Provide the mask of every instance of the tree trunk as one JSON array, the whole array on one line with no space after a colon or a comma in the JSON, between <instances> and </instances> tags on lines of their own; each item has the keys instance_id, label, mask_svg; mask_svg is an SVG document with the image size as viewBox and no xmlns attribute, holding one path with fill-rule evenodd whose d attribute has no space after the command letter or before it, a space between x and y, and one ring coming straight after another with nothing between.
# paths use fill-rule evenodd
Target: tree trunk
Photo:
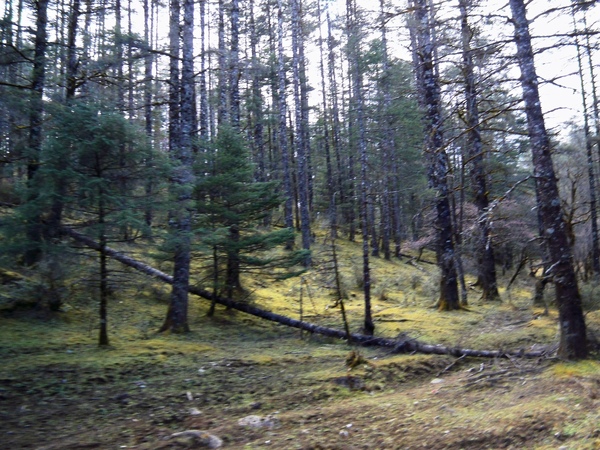
<instances>
[{"instance_id":1,"label":"tree trunk","mask_svg":"<svg viewBox=\"0 0 600 450\"><path fill-rule=\"evenodd\" d=\"M352 85L352 91L356 112L356 122L360 163L360 208L359 208L361 223L363 255L363 268L362 275L365 315L363 329L366 335L373 335L375 327L372 317L371 298L371 279L369 255L369 204L368 200L369 182L367 175L368 169L368 163L367 148L362 79L362 74L359 59L360 38L357 26L356 7L353 0L346 0L348 31L348 54Z\"/></svg>"},{"instance_id":2,"label":"tree trunk","mask_svg":"<svg viewBox=\"0 0 600 450\"><path fill-rule=\"evenodd\" d=\"M286 81L285 64L283 44L284 37L283 30L283 4L282 0L278 0L278 66L277 70L278 86L278 112L279 116L278 121L278 125L279 149L282 163L283 177L283 185L285 197L284 210L284 220L286 228L293 229L294 227L293 204L294 196L292 184L292 178L290 156L288 148L287 127L286 123L287 113L286 90ZM294 242L289 242L285 247L289 250L293 249Z\"/></svg>"},{"instance_id":3,"label":"tree trunk","mask_svg":"<svg viewBox=\"0 0 600 450\"><path fill-rule=\"evenodd\" d=\"M301 9L300 0L291 0L292 29L292 55L293 83L295 114L295 149L297 156L297 173L298 205L300 212L300 222L302 242L302 249L310 250L312 238L311 234L310 211L309 180L308 144L306 140L308 133L306 129L307 125L304 114L304 101L302 77L303 53L301 49L303 40L301 22ZM308 267L312 263L309 253L303 264Z\"/></svg>"},{"instance_id":4,"label":"tree trunk","mask_svg":"<svg viewBox=\"0 0 600 450\"><path fill-rule=\"evenodd\" d=\"M236 130L239 130L240 122L240 104L239 81L240 76L239 57L239 17L240 11L239 4L239 0L231 0L230 8L231 32L231 37L229 59L229 84L230 106L230 118L232 127Z\"/></svg>"},{"instance_id":5,"label":"tree trunk","mask_svg":"<svg viewBox=\"0 0 600 450\"><path fill-rule=\"evenodd\" d=\"M584 124L584 130L588 176L590 201L589 206L590 210L591 232L591 253L593 274L596 278L600 277L600 242L598 230L597 203L596 180L594 170L593 149L592 138L590 130L587 99L583 69L582 49L579 40L579 33L575 18L575 11L573 8L572 15L579 73L582 100Z\"/></svg>"},{"instance_id":6,"label":"tree trunk","mask_svg":"<svg viewBox=\"0 0 600 450\"><path fill-rule=\"evenodd\" d=\"M219 0L218 5L218 77L218 108L217 121L218 125L224 124L229 118L229 111L227 99L227 77L226 62L227 60L225 48L225 21L224 17L225 13L225 7L224 0Z\"/></svg>"},{"instance_id":7,"label":"tree trunk","mask_svg":"<svg viewBox=\"0 0 600 450\"><path fill-rule=\"evenodd\" d=\"M99 248L100 258L99 265L100 287L99 292L100 296L99 309L100 326L99 333L99 346L109 346L108 329L108 321L107 308L109 292L108 285L107 254L106 255L107 241L105 223L104 193L101 187L98 198L98 215L99 237ZM98 172L98 180L102 179L102 173Z\"/></svg>"},{"instance_id":8,"label":"tree trunk","mask_svg":"<svg viewBox=\"0 0 600 450\"><path fill-rule=\"evenodd\" d=\"M586 329L579 292L572 259L572 251L561 206L557 183L552 161L549 137L546 131L538 90L538 79L535 69L534 58L524 0L510 0L517 48L517 57L521 71L521 83L531 145L537 201L542 237L546 244L550 258L548 276L552 276L555 285L556 299L559 311L560 343L558 354L562 359L580 359L588 356Z\"/></svg>"},{"instance_id":9,"label":"tree trunk","mask_svg":"<svg viewBox=\"0 0 600 450\"><path fill-rule=\"evenodd\" d=\"M44 104L43 100L46 74L47 23L47 16L48 0L39 0L33 4L36 8L36 27L34 47L34 55L31 86L29 120L29 154L27 168L27 177L29 185L33 188L35 175L39 165L39 160L42 144L42 128L44 112ZM31 266L41 258L42 223L39 213L31 217L27 232L27 236L30 242L30 249L24 254L24 263Z\"/></svg>"},{"instance_id":10,"label":"tree trunk","mask_svg":"<svg viewBox=\"0 0 600 450\"><path fill-rule=\"evenodd\" d=\"M150 7L150 0L144 0L143 6L144 16L144 39L147 46L147 52L144 58L144 88L143 92L144 98L144 127L148 145L152 145L152 138L154 133L153 128L153 119L152 102L153 94L152 90L153 82L153 57L150 51L152 47L151 40L151 35L150 16L151 12ZM153 221L153 208L151 202L147 201L144 217L146 226L150 228ZM145 183L145 192L147 199L150 199L154 190L154 182L149 178ZM151 160L148 164L152 164Z\"/></svg>"},{"instance_id":11,"label":"tree trunk","mask_svg":"<svg viewBox=\"0 0 600 450\"><path fill-rule=\"evenodd\" d=\"M461 21L463 63L463 73L466 107L467 147L467 157L469 162L471 183L474 194L474 202L479 214L478 223L480 235L477 244L478 285L482 288L482 297L484 301L500 301L497 285L494 250L491 242L492 232L487 210L489 206L488 193L484 163L484 151L481 136L478 101L478 96L474 71L473 54L470 43L474 32L468 22L468 14L467 10L471 5L471 0L459 0L459 5Z\"/></svg>"},{"instance_id":12,"label":"tree trunk","mask_svg":"<svg viewBox=\"0 0 600 450\"><path fill-rule=\"evenodd\" d=\"M173 191L176 197L176 210L172 211L171 218L175 251L174 252L173 285L168 313L160 331L168 330L176 333L189 331L187 316L191 243L190 238L193 211L192 204L192 193L194 181L194 175L192 170L193 156L193 149L192 138L195 130L194 103L195 98L193 56L193 0L184 0L184 13L182 35L182 60L181 81L171 73L171 79L175 85L171 87L181 91L180 101L181 109L178 128L181 134L170 142L178 142L179 146L170 148L172 158L176 166L172 175ZM180 6L178 0L171 0L171 68L177 67L175 59L179 41L179 20Z\"/></svg>"},{"instance_id":13,"label":"tree trunk","mask_svg":"<svg viewBox=\"0 0 600 450\"><path fill-rule=\"evenodd\" d=\"M334 192L338 195L337 204L342 205L342 214L347 205L346 192L344 186L344 171L340 149L341 145L341 128L339 108L338 91L335 62L336 62L335 53L335 44L332 31L332 26L328 10L326 15L328 34L327 38L328 58L328 73L329 89L331 98L332 134L332 149L335 160L335 164L337 176L334 180ZM340 222L336 219L336 223Z\"/></svg>"},{"instance_id":14,"label":"tree trunk","mask_svg":"<svg viewBox=\"0 0 600 450\"><path fill-rule=\"evenodd\" d=\"M329 128L330 129L326 85L324 54L322 28L320 25L322 19L320 0L317 3L319 30L319 57L320 55L319 67L321 79L321 88L323 116L323 135L326 166L326 176L327 194L329 198L328 215L330 223L330 237L335 240L337 237L337 220L336 187L334 177L331 154L331 150Z\"/></svg>"},{"instance_id":15,"label":"tree trunk","mask_svg":"<svg viewBox=\"0 0 600 450\"><path fill-rule=\"evenodd\" d=\"M440 283L440 295L438 306L440 310L453 310L460 309L453 237L452 216L450 204L450 194L447 177L448 171L448 159L445 151L442 130L443 119L441 113L440 87L434 63L434 52L435 44L432 39L427 0L412 0L415 18L414 41L416 45L414 53L420 102L425 112L424 121L426 137L425 148L427 159L429 184L436 194L435 203L436 213L437 245L437 261L441 272Z\"/></svg>"},{"instance_id":16,"label":"tree trunk","mask_svg":"<svg viewBox=\"0 0 600 450\"><path fill-rule=\"evenodd\" d=\"M226 280L227 294L229 298L234 298L234 292L241 290L240 275L240 258L239 249L237 248L240 238L240 231L238 225L232 225L229 229L229 239L233 248L228 251L227 258L227 267Z\"/></svg>"}]
</instances>

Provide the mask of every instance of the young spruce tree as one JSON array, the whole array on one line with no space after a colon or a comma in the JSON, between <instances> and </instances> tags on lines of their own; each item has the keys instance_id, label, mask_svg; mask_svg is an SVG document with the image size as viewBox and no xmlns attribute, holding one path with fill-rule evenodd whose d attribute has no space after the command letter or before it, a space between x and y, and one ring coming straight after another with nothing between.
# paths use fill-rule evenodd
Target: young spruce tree
<instances>
[{"instance_id":1,"label":"young spruce tree","mask_svg":"<svg viewBox=\"0 0 600 450\"><path fill-rule=\"evenodd\" d=\"M202 164L202 168L209 167L207 171L197 176L196 191L197 231L201 237L201 243L204 248L212 250L214 288L224 291L227 296L231 298L243 291L240 279L241 272L280 268L290 268L306 257L306 251L297 251L276 256L267 255L264 253L293 239L293 229L289 228L272 231L261 228L263 218L271 211L281 205L284 199L280 194L276 182L254 182L254 169L249 159L248 150L240 134L233 128L227 125L222 125L219 130L214 150L207 164ZM290 275L289 271L282 271L281 275ZM214 306L208 314L214 313Z\"/></svg>"}]
</instances>

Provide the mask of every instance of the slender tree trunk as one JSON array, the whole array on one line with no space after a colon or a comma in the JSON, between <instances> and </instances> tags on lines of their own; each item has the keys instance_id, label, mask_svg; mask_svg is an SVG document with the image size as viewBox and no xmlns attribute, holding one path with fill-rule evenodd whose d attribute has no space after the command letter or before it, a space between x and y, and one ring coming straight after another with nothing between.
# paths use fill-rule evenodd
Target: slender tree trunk
<instances>
[{"instance_id":1,"label":"slender tree trunk","mask_svg":"<svg viewBox=\"0 0 600 450\"><path fill-rule=\"evenodd\" d=\"M321 79L322 108L323 110L323 132L324 148L326 163L326 175L327 193L329 198L328 215L330 223L330 236L333 240L337 238L337 222L336 187L334 177L331 154L330 136L329 131L330 128L326 84L322 24L321 4L320 0L317 3L319 31L319 52L320 58L319 67Z\"/></svg>"},{"instance_id":2,"label":"slender tree trunk","mask_svg":"<svg viewBox=\"0 0 600 450\"><path fill-rule=\"evenodd\" d=\"M572 259L572 251L562 210L551 154L550 144L541 107L538 89L538 79L535 69L534 58L524 0L510 0L517 48L517 58L521 71L521 83L531 145L537 201L542 237L546 244L550 258L548 276L552 276L555 285L556 299L559 311L560 341L558 356L567 359L580 359L588 356L586 329L579 292Z\"/></svg>"},{"instance_id":3,"label":"slender tree trunk","mask_svg":"<svg viewBox=\"0 0 600 450\"><path fill-rule=\"evenodd\" d=\"M348 31L348 54L352 83L352 94L354 98L360 165L360 208L359 208L361 223L363 255L363 286L365 313L363 329L365 334L372 335L375 328L372 317L371 304L371 278L369 260L369 222L368 218L369 210L368 196L369 188L367 173L368 169L368 163L363 91L362 80L362 74L359 59L360 40L356 14L356 7L353 0L346 0Z\"/></svg>"},{"instance_id":4,"label":"slender tree trunk","mask_svg":"<svg viewBox=\"0 0 600 450\"><path fill-rule=\"evenodd\" d=\"M390 187L399 185L394 182L396 177L395 171L396 167L395 146L391 121L391 87L389 81L390 71L388 51L387 31L386 26L384 0L380 0L380 19L382 50L382 70L381 79L379 85L379 96L381 100L381 116L380 120L382 127L381 146L382 150L381 155L384 166L384 175L382 183L381 216L381 226L382 248L385 260L389 260L391 256L390 244L392 236L392 225L394 222L391 212L395 210L389 206L395 206L391 201ZM396 238L397 249L397 253L400 254L400 240Z\"/></svg>"},{"instance_id":5,"label":"slender tree trunk","mask_svg":"<svg viewBox=\"0 0 600 450\"><path fill-rule=\"evenodd\" d=\"M252 128L251 137L252 146L254 150L254 158L256 162L256 172L255 179L260 182L267 181L267 169L265 149L264 134L263 99L261 92L260 63L258 57L257 49L259 37L257 33L254 11L254 0L250 0L249 9L249 22L252 80L252 88L251 86L252 97L249 108L250 111ZM265 217L264 225L270 224L270 215Z\"/></svg>"},{"instance_id":6,"label":"slender tree trunk","mask_svg":"<svg viewBox=\"0 0 600 450\"><path fill-rule=\"evenodd\" d=\"M445 150L442 129L443 121L441 111L440 88L434 61L434 49L436 45L432 38L427 0L412 0L415 22L414 39L416 46L414 54L415 58L420 100L425 113L424 121L426 138L425 143L425 149L427 158L429 183L436 195L435 199L437 239L437 261L441 272L440 283L440 296L437 307L441 310L455 310L460 308L453 236L452 215L450 204L450 192L447 179L449 167L448 158Z\"/></svg>"},{"instance_id":7,"label":"slender tree trunk","mask_svg":"<svg viewBox=\"0 0 600 450\"><path fill-rule=\"evenodd\" d=\"M298 190L302 244L302 249L309 250L311 246L310 200L309 189L309 168L306 137L308 132L305 129L307 125L303 111L304 107L302 79L302 65L303 65L301 48L303 39L300 14L301 10L300 0L291 0L292 32L292 49L293 59L292 63L293 73L293 80L295 111L295 149L297 156L297 184ZM311 257L307 256L303 264L308 267L311 263Z\"/></svg>"},{"instance_id":8,"label":"slender tree trunk","mask_svg":"<svg viewBox=\"0 0 600 450\"><path fill-rule=\"evenodd\" d=\"M474 202L478 212L479 239L477 245L478 284L482 290L482 297L484 301L500 301L497 285L494 250L492 244L492 231L490 225L491 221L488 215L489 200L484 163L484 151L481 136L478 101L478 96L474 71L473 54L470 43L474 33L468 22L468 9L471 5L471 0L459 0L459 5L461 21L463 63L463 75L465 91L466 109L467 143L467 157L469 162L471 183L474 193Z\"/></svg>"},{"instance_id":9,"label":"slender tree trunk","mask_svg":"<svg viewBox=\"0 0 600 450\"><path fill-rule=\"evenodd\" d=\"M233 247L234 248L227 253L227 265L226 278L227 294L229 298L234 298L234 292L241 290L240 275L240 254L238 248L236 247L240 239L240 230L238 225L232 225L229 229L229 239Z\"/></svg>"},{"instance_id":10,"label":"slender tree trunk","mask_svg":"<svg viewBox=\"0 0 600 450\"><path fill-rule=\"evenodd\" d=\"M187 315L190 266L190 239L192 215L192 194L194 175L192 170L193 154L192 138L194 131L194 98L193 35L193 0L184 0L183 5L184 11L182 37L182 68L180 81L177 57L179 45L179 29L180 5L178 0L171 0L171 20L170 27L171 75L172 87L181 95L171 92L171 101L178 97L182 110L174 109L171 117L178 122L170 128L170 132L179 132L178 136L170 136L171 144L178 144L170 149L172 158L176 166L173 171L172 180L177 207L171 214L174 244L174 252L173 285L168 313L164 323L159 331L169 331L177 333L189 331ZM177 104L170 103L170 108L178 108Z\"/></svg>"},{"instance_id":11,"label":"slender tree trunk","mask_svg":"<svg viewBox=\"0 0 600 450\"><path fill-rule=\"evenodd\" d=\"M153 86L153 57L150 49L152 48L151 37L150 13L151 14L149 0L144 0L143 6L144 14L144 39L147 46L146 54L144 60L144 127L148 145L153 146L153 123L152 104L153 94L152 90ZM153 194L154 188L153 180L149 179L145 181L146 204L144 217L147 227L150 228L153 221L153 208L150 199ZM151 160L148 164L152 164Z\"/></svg>"},{"instance_id":12,"label":"slender tree trunk","mask_svg":"<svg viewBox=\"0 0 600 450\"><path fill-rule=\"evenodd\" d=\"M600 242L598 230L598 226L596 190L596 182L594 170L593 151L592 137L590 130L587 99L583 71L583 65L582 52L575 17L575 12L573 9L572 14L575 38L575 42L580 80L584 120L584 130L587 164L590 201L589 207L590 209L591 233L591 253L593 274L596 278L600 276Z\"/></svg>"},{"instance_id":13,"label":"slender tree trunk","mask_svg":"<svg viewBox=\"0 0 600 450\"><path fill-rule=\"evenodd\" d=\"M346 208L346 194L344 186L344 172L341 154L341 123L339 110L338 89L336 74L336 68L335 45L329 11L327 10L326 18L328 34L327 38L328 58L328 72L329 90L331 99L332 133L332 149L335 161L335 166L337 175L334 179L334 191L337 195L337 204L341 205L342 209ZM336 220L336 223L340 221Z\"/></svg>"},{"instance_id":14,"label":"slender tree trunk","mask_svg":"<svg viewBox=\"0 0 600 450\"><path fill-rule=\"evenodd\" d=\"M284 211L284 220L286 228L294 229L293 203L294 195L292 185L292 178L289 149L288 151L287 128L286 121L287 115L285 62L283 44L284 35L283 28L283 4L282 0L278 0L278 66L277 70L278 86L278 98L279 102L278 107L278 125L279 149L282 163L283 177L283 184L285 196ZM293 246L294 242L288 242L286 247L289 251Z\"/></svg>"},{"instance_id":15,"label":"slender tree trunk","mask_svg":"<svg viewBox=\"0 0 600 450\"><path fill-rule=\"evenodd\" d=\"M35 175L39 165L39 160L42 144L42 128L44 112L44 100L43 102L46 73L47 25L47 16L48 0L39 0L33 3L36 9L36 28L34 46L34 55L31 86L29 120L29 154L27 166L27 174L28 184L33 188ZM31 247L24 256L24 263L31 266L41 258L42 225L39 213L33 217L28 225L27 233Z\"/></svg>"},{"instance_id":16,"label":"slender tree trunk","mask_svg":"<svg viewBox=\"0 0 600 450\"><path fill-rule=\"evenodd\" d=\"M107 308L109 292L108 285L108 279L107 256L106 252L107 246L107 241L105 223L104 191L100 187L98 194L98 206L99 248L100 258L99 265L100 287L99 292L100 296L99 309L100 326L99 333L99 346L109 346L108 329L108 319ZM98 180L102 180L102 173L98 172Z\"/></svg>"},{"instance_id":17,"label":"slender tree trunk","mask_svg":"<svg viewBox=\"0 0 600 450\"><path fill-rule=\"evenodd\" d=\"M229 63L229 83L230 105L230 113L231 125L237 130L239 130L240 120L240 104L239 81L240 76L239 57L239 17L240 11L239 4L239 0L231 0L231 10L230 14L231 24L231 37Z\"/></svg>"},{"instance_id":18,"label":"slender tree trunk","mask_svg":"<svg viewBox=\"0 0 600 450\"><path fill-rule=\"evenodd\" d=\"M229 111L227 97L227 59L225 47L225 5L224 0L219 0L218 5L218 69L219 73L218 80L218 107L217 121L218 125L224 124L229 118Z\"/></svg>"},{"instance_id":19,"label":"slender tree trunk","mask_svg":"<svg viewBox=\"0 0 600 450\"><path fill-rule=\"evenodd\" d=\"M200 105L199 124L200 138L204 148L209 137L209 107L207 81L207 68L206 61L207 57L206 46L206 10L207 0L200 0L200 31L201 35L200 44L201 45L200 52L200 62L199 87Z\"/></svg>"},{"instance_id":20,"label":"slender tree trunk","mask_svg":"<svg viewBox=\"0 0 600 450\"><path fill-rule=\"evenodd\" d=\"M80 0L73 0L69 18L67 42L67 56L66 79L66 98L67 100L74 98L78 86L77 79L77 69L78 63L76 42L78 29L78 21L80 14Z\"/></svg>"}]
</instances>

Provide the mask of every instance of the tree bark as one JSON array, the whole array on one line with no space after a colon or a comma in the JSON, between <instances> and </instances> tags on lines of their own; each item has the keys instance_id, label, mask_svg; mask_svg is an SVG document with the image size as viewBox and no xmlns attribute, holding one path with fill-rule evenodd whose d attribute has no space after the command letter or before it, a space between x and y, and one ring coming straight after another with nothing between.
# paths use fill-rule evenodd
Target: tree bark
<instances>
[{"instance_id":1,"label":"tree bark","mask_svg":"<svg viewBox=\"0 0 600 450\"><path fill-rule=\"evenodd\" d=\"M364 298L364 309L365 313L363 329L366 335L373 335L375 327L372 317L371 298L371 277L369 255L369 204L368 200L369 182L367 174L368 170L368 162L363 90L362 81L362 74L359 59L360 38L357 26L356 7L354 0L346 0L348 30L348 55L352 84L352 95L354 99L360 163L360 211L363 253L362 257L363 265L362 277Z\"/></svg>"},{"instance_id":2,"label":"tree bark","mask_svg":"<svg viewBox=\"0 0 600 450\"><path fill-rule=\"evenodd\" d=\"M577 55L577 60L579 72L584 121L584 131L586 151L586 161L587 165L590 201L589 204L591 228L591 253L593 274L597 279L600 275L600 242L598 229L596 181L594 170L593 149L592 138L590 129L587 99L583 69L582 47L579 41L579 33L575 18L575 10L573 7L572 14L575 44Z\"/></svg>"},{"instance_id":3,"label":"tree bark","mask_svg":"<svg viewBox=\"0 0 600 450\"><path fill-rule=\"evenodd\" d=\"M176 209L171 212L171 220L174 244L174 253L173 284L168 312L160 331L169 331L177 333L189 331L187 316L191 243L190 239L193 209L191 204L194 176L192 169L193 157L193 146L192 139L195 129L194 104L195 98L193 56L193 0L183 0L184 11L182 37L182 60L181 81L171 72L171 78L175 89L181 92L180 99L181 109L178 130L180 135L175 137L171 136L171 142L178 142L178 146L170 148L171 157L175 164L172 175L173 192L176 198ZM173 61L178 48L180 5L178 0L171 0L171 68L177 65Z\"/></svg>"},{"instance_id":4,"label":"tree bark","mask_svg":"<svg viewBox=\"0 0 600 450\"><path fill-rule=\"evenodd\" d=\"M234 129L239 131L240 121L240 104L239 81L240 76L239 57L239 17L240 11L239 4L239 0L231 0L230 8L231 32L231 37L229 63L229 85L230 107L230 118L231 124Z\"/></svg>"},{"instance_id":5,"label":"tree bark","mask_svg":"<svg viewBox=\"0 0 600 450\"><path fill-rule=\"evenodd\" d=\"M480 235L477 244L478 285L482 288L482 297L484 301L500 301L497 285L494 250L492 244L492 232L488 215L489 200L484 163L484 151L481 136L477 89L474 70L473 53L470 43L474 33L468 21L468 9L471 5L471 0L459 0L459 6L461 18L462 49L463 55L463 73L466 107L467 147L467 155L470 168L469 172L474 193L474 202L478 212L478 223Z\"/></svg>"},{"instance_id":6,"label":"tree bark","mask_svg":"<svg viewBox=\"0 0 600 450\"><path fill-rule=\"evenodd\" d=\"M436 45L432 39L431 32L430 15L427 4L427 0L412 0L415 21L414 28L414 42L416 46L414 53L420 102L424 110L425 140L425 150L427 158L429 184L436 194L435 203L436 213L437 245L437 261L441 272L440 283L440 294L438 305L439 310L453 310L460 309L453 237L452 215L450 204L450 192L447 178L449 167L448 158L445 151L442 127L443 121L441 113L440 87L434 62L434 49Z\"/></svg>"},{"instance_id":7,"label":"tree bark","mask_svg":"<svg viewBox=\"0 0 600 450\"><path fill-rule=\"evenodd\" d=\"M27 176L28 184L33 187L35 174L37 172L42 144L42 128L44 112L44 104L43 100L46 74L47 25L47 16L48 0L39 0L33 3L36 9L36 25L34 55L31 85L29 120L29 154L27 166ZM24 263L29 266L40 260L41 254L42 226L39 214L35 214L30 220L27 231L27 236L30 241L30 249L24 254Z\"/></svg>"},{"instance_id":8,"label":"tree bark","mask_svg":"<svg viewBox=\"0 0 600 450\"><path fill-rule=\"evenodd\" d=\"M317 3L319 31L319 57L320 55L319 67L321 79L321 88L323 116L323 135L326 166L326 177L327 193L329 198L328 215L330 223L330 236L334 241L337 237L337 220L336 187L332 163L330 139L330 121L328 108L326 84L323 39L321 23L322 19L321 3L320 0Z\"/></svg>"},{"instance_id":9,"label":"tree bark","mask_svg":"<svg viewBox=\"0 0 600 450\"><path fill-rule=\"evenodd\" d=\"M588 355L586 328L572 257L572 251L562 210L551 154L550 144L541 107L538 88L538 79L535 69L534 58L524 0L510 0L517 48L517 58L521 71L521 83L530 139L534 171L538 213L542 238L546 244L550 262L546 276L552 276L555 286L557 304L559 311L560 341L558 356L567 359L581 359Z\"/></svg>"},{"instance_id":10,"label":"tree bark","mask_svg":"<svg viewBox=\"0 0 600 450\"><path fill-rule=\"evenodd\" d=\"M308 124L304 115L304 101L302 77L303 53L301 49L303 45L303 40L301 22L301 9L300 0L291 0L292 32L292 61L293 77L295 133L294 146L297 156L297 174L298 204L300 216L300 224L303 249L310 250L312 237L311 233L309 179L308 143L306 139L308 135L307 129ZM307 254L304 264L307 268L311 263L310 254Z\"/></svg>"},{"instance_id":11,"label":"tree bark","mask_svg":"<svg viewBox=\"0 0 600 450\"><path fill-rule=\"evenodd\" d=\"M292 180L290 156L288 147L287 128L286 122L287 114L286 89L286 80L284 52L283 42L284 38L283 23L283 4L282 0L278 0L278 64L277 68L278 90L278 136L279 140L278 145L282 162L283 178L283 185L285 197L284 208L284 220L286 228L293 229L294 227L293 204L294 196L292 184ZM293 249L294 242L289 242L285 247L289 250Z\"/></svg>"}]
</instances>

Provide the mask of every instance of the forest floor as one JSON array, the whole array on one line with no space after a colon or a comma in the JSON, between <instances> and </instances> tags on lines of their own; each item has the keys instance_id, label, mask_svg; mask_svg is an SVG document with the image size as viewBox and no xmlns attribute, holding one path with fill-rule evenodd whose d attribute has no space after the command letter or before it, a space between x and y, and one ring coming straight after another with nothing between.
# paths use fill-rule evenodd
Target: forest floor
<instances>
[{"instance_id":1,"label":"forest floor","mask_svg":"<svg viewBox=\"0 0 600 450\"><path fill-rule=\"evenodd\" d=\"M312 335L218 307L216 317L206 318L207 302L193 299L190 306L190 333L183 335L155 334L166 311L165 288L143 277L116 291L109 306L111 347L98 349L94 297L82 287L59 313L14 309L0 313L0 448L5 449L172 449L201 448L199 438L174 433L199 429L219 438L226 449L600 449L600 360L595 352L590 360L576 363L561 362L551 357L536 359L489 359L426 355L399 355L382 348L352 348L343 342ZM402 332L427 342L481 349L537 349L557 343L556 311L551 308L548 316L530 305L531 282L525 277L512 292L502 291L503 304L479 304L474 290L468 311L442 313L430 308L435 282L432 268L378 260L374 262L375 286L374 314L377 334L393 337ZM326 256L316 257L316 268L299 278L283 282L247 281L253 292L251 300L262 307L298 318L300 298L304 300L303 319L340 328L339 309L333 308L324 271ZM349 281L354 268L347 264L348 306L353 331L360 326L360 289ZM600 311L588 307L587 320L591 334L600 334Z\"/></svg>"}]
</instances>

